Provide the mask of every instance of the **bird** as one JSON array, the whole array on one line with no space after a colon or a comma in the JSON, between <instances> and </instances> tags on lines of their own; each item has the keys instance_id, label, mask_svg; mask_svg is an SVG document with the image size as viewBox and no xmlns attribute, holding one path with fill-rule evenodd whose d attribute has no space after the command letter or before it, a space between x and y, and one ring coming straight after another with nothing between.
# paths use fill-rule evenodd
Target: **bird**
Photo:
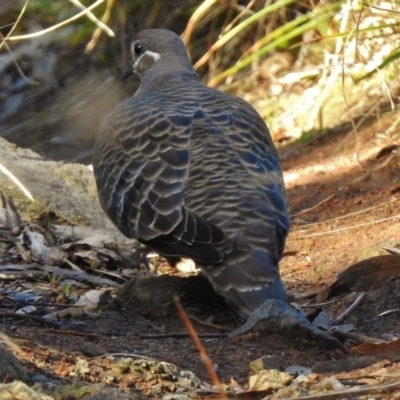
<instances>
[{"instance_id":1,"label":"bird","mask_svg":"<svg viewBox=\"0 0 400 400\"><path fill-rule=\"evenodd\" d=\"M172 31L163 29L147 29L136 34L131 43L132 58L122 75L123 80L134 73L140 78L140 86L133 96L119 103L105 118L94 145L93 168L100 202L107 216L126 237L135 239L169 259L189 258L195 261L216 291L240 318L248 318L265 300L274 299L287 303L288 297L280 275L279 266L290 225L285 189L280 161L266 123L254 108L244 99L204 85L196 73L185 46L180 37Z\"/></svg>"}]
</instances>

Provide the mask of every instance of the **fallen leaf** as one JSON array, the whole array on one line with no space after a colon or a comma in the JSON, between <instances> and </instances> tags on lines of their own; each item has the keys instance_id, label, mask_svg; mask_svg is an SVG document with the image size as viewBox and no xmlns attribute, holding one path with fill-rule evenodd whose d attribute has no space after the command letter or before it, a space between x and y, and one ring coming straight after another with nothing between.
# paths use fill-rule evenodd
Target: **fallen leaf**
<instances>
[{"instance_id":1,"label":"fallen leaf","mask_svg":"<svg viewBox=\"0 0 400 400\"><path fill-rule=\"evenodd\" d=\"M381 357L385 358L394 359L400 358L400 338L391 342L377 344L371 343L367 343L361 344L357 346L352 349L355 353L359 354L370 355L377 357Z\"/></svg>"}]
</instances>

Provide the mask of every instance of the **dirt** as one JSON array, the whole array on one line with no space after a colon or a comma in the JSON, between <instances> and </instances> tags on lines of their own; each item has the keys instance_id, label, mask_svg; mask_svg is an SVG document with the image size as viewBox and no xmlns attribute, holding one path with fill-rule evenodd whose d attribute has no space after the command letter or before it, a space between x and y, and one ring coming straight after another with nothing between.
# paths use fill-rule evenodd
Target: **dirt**
<instances>
[{"instance_id":1,"label":"dirt","mask_svg":"<svg viewBox=\"0 0 400 400\"><path fill-rule=\"evenodd\" d=\"M293 224L281 265L282 276L290 295L308 311L305 295L319 292L333 283L337 275L358 261L389 253L382 246L398 246L400 242L399 220L400 216L400 167L395 147L381 153L384 146L396 144L394 140L377 142L376 133L388 130L396 116L388 113L362 127L355 134L351 125L335 129L306 144L294 143L280 147L287 186L287 193ZM25 351L24 356L31 369L71 383L75 378L69 375L78 359L89 360L91 371L79 376L83 381L107 383L116 386L133 385L144 387L145 381L128 382L128 376L107 378L111 373L110 361L103 357L107 354L124 354L135 358L141 355L172 363L181 369L193 371L203 381L211 381L192 340L188 337L178 337L186 331L173 305L153 309L149 304L123 304L110 310L95 312L76 320L66 321L65 329L56 330L25 320L1 326L4 332L15 338ZM228 383L233 379L246 388L250 371L249 362L266 355L274 355L280 368L296 365L311 367L319 362L346 357L344 353L316 347L311 341L288 342L279 335L258 336L249 335L239 338L206 338L202 341L222 381ZM400 266L397 273L379 278L379 274L362 288L367 296L343 323L354 325L354 331L379 338L389 335L398 335L400 331ZM205 322L212 316L214 324L235 328L240 324L225 306L211 307L188 306L186 312ZM322 307L332 319L338 317L354 299L354 294ZM223 332L194 321L195 330L200 334ZM166 333L166 337L146 338L142 336L158 335ZM386 310L391 312L380 317Z\"/></svg>"}]
</instances>

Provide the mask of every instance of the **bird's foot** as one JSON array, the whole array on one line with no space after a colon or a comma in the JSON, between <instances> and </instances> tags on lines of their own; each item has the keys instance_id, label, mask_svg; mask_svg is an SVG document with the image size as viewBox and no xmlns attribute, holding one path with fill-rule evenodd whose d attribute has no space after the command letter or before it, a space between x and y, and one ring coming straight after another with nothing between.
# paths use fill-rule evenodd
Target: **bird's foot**
<instances>
[{"instance_id":1,"label":"bird's foot","mask_svg":"<svg viewBox=\"0 0 400 400\"><path fill-rule=\"evenodd\" d=\"M319 329L307 320L306 316L291 306L279 300L271 299L266 301L251 314L245 324L236 330L229 334L230 337L240 336L249 332L256 332L264 334L278 333L292 340L307 339L313 339L320 347L338 348L347 353L350 351L337 339L332 336L327 332Z\"/></svg>"}]
</instances>

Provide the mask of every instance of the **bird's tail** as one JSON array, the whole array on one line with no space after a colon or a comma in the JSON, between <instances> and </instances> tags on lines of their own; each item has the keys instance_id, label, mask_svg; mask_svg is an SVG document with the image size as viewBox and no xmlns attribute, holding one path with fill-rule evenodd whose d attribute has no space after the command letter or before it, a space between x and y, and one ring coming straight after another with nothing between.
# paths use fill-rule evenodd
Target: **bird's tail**
<instances>
[{"instance_id":1,"label":"bird's tail","mask_svg":"<svg viewBox=\"0 0 400 400\"><path fill-rule=\"evenodd\" d=\"M223 263L216 265L210 265L202 268L203 272L210 281L216 291L225 298L229 306L241 317L246 318L257 308L264 302L269 299L277 299L287 303L287 295L280 277L278 262L268 252L261 250L255 250L248 252L234 252L225 257Z\"/></svg>"}]
</instances>

